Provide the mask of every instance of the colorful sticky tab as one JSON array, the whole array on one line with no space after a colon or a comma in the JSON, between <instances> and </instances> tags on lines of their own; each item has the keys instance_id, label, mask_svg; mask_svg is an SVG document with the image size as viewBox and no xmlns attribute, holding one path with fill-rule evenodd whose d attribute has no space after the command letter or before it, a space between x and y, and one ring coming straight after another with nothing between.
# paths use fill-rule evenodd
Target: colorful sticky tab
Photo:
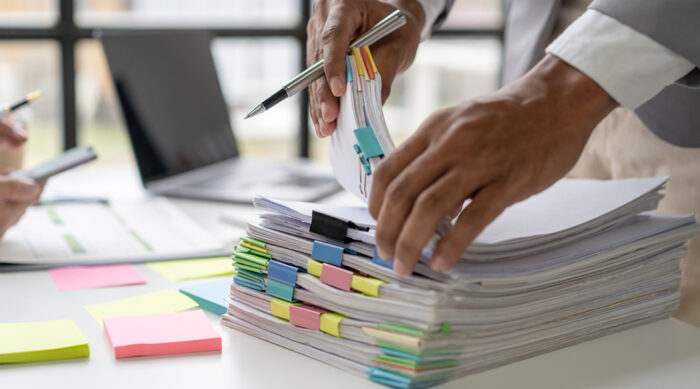
<instances>
[{"instance_id":1,"label":"colorful sticky tab","mask_svg":"<svg viewBox=\"0 0 700 389\"><path fill-rule=\"evenodd\" d=\"M259 291L264 291L265 287L264 283L259 282L255 282L243 277L239 276L235 276L233 280L235 284L252 289Z\"/></svg>"},{"instance_id":2,"label":"colorful sticky tab","mask_svg":"<svg viewBox=\"0 0 700 389\"><path fill-rule=\"evenodd\" d=\"M314 241L312 249L311 258L317 260L328 263L338 266L342 266L343 252L343 248L322 242Z\"/></svg>"},{"instance_id":3,"label":"colorful sticky tab","mask_svg":"<svg viewBox=\"0 0 700 389\"><path fill-rule=\"evenodd\" d=\"M353 277L353 272L327 263L322 264L322 270L321 274L320 279L323 283L345 291L350 291Z\"/></svg>"},{"instance_id":4,"label":"colorful sticky tab","mask_svg":"<svg viewBox=\"0 0 700 389\"><path fill-rule=\"evenodd\" d=\"M259 247L265 249L266 247L266 242L247 236L245 236L241 238L241 240L248 243Z\"/></svg>"},{"instance_id":5,"label":"colorful sticky tab","mask_svg":"<svg viewBox=\"0 0 700 389\"><path fill-rule=\"evenodd\" d=\"M277 298L273 298L270 302L271 313L276 317L286 320L290 320L290 306L295 305L303 305L300 303L293 303Z\"/></svg>"},{"instance_id":6,"label":"colorful sticky tab","mask_svg":"<svg viewBox=\"0 0 700 389\"><path fill-rule=\"evenodd\" d=\"M367 79L366 73L365 72L363 63L358 49L353 47L352 52L359 75L366 78Z\"/></svg>"},{"instance_id":7,"label":"colorful sticky tab","mask_svg":"<svg viewBox=\"0 0 700 389\"><path fill-rule=\"evenodd\" d=\"M267 248L263 248L244 241L243 241L239 243L242 246L255 251L258 253L265 254L263 255L269 256L269 252Z\"/></svg>"},{"instance_id":8,"label":"colorful sticky tab","mask_svg":"<svg viewBox=\"0 0 700 389\"><path fill-rule=\"evenodd\" d=\"M345 58L346 64L346 83L352 83L353 79L352 72L352 67L350 61L350 56L346 56Z\"/></svg>"},{"instance_id":9,"label":"colorful sticky tab","mask_svg":"<svg viewBox=\"0 0 700 389\"><path fill-rule=\"evenodd\" d=\"M225 299L230 295L231 283L230 279L195 284L180 288L180 292L186 295L192 299L203 309L216 314L219 315L226 313L228 305Z\"/></svg>"},{"instance_id":10,"label":"colorful sticky tab","mask_svg":"<svg viewBox=\"0 0 700 389\"><path fill-rule=\"evenodd\" d=\"M346 318L346 316L336 313L331 312L329 313L324 313L320 315L320 322L319 329L324 332L337 337L341 337L340 332L340 324L342 320Z\"/></svg>"},{"instance_id":11,"label":"colorful sticky tab","mask_svg":"<svg viewBox=\"0 0 700 389\"><path fill-rule=\"evenodd\" d=\"M294 301L294 287L290 285L268 278L266 287L265 292L268 294L291 302Z\"/></svg>"},{"instance_id":12,"label":"colorful sticky tab","mask_svg":"<svg viewBox=\"0 0 700 389\"><path fill-rule=\"evenodd\" d=\"M318 331L320 328L320 315L323 313L327 313L328 311L318 307L307 305L293 305L289 306L290 314L289 322L297 326Z\"/></svg>"},{"instance_id":13,"label":"colorful sticky tab","mask_svg":"<svg viewBox=\"0 0 700 389\"><path fill-rule=\"evenodd\" d=\"M268 277L275 280L292 286L296 286L298 268L273 260L268 261Z\"/></svg>"},{"instance_id":14,"label":"colorful sticky tab","mask_svg":"<svg viewBox=\"0 0 700 389\"><path fill-rule=\"evenodd\" d=\"M372 71L374 73L378 73L378 69L377 68L369 47L370 46L363 46L363 50L365 50L370 62Z\"/></svg>"},{"instance_id":15,"label":"colorful sticky tab","mask_svg":"<svg viewBox=\"0 0 700 389\"><path fill-rule=\"evenodd\" d=\"M111 317L104 320L104 326L106 334L114 350L116 359L137 356L175 354L212 351L217 351L222 349L221 338L201 310L196 311L134 316Z\"/></svg>"},{"instance_id":16,"label":"colorful sticky tab","mask_svg":"<svg viewBox=\"0 0 700 389\"><path fill-rule=\"evenodd\" d=\"M322 272L322 263L312 259L310 259L307 263L306 268L307 266L307 271L308 273L313 275L316 277L320 277Z\"/></svg>"},{"instance_id":17,"label":"colorful sticky tab","mask_svg":"<svg viewBox=\"0 0 700 389\"><path fill-rule=\"evenodd\" d=\"M361 49L359 51L366 71L367 75L370 80L374 80L375 78L374 71L373 73L372 68L369 59L365 50Z\"/></svg>"},{"instance_id":18,"label":"colorful sticky tab","mask_svg":"<svg viewBox=\"0 0 700 389\"><path fill-rule=\"evenodd\" d=\"M378 254L377 251L376 246L375 248L373 257L372 262L376 264L384 267L389 269L393 269L393 259L387 260L381 259Z\"/></svg>"},{"instance_id":19,"label":"colorful sticky tab","mask_svg":"<svg viewBox=\"0 0 700 389\"><path fill-rule=\"evenodd\" d=\"M356 275L353 275L351 285L352 289L360 292L366 295L376 297L380 297L380 287L387 282L375 278Z\"/></svg>"},{"instance_id":20,"label":"colorful sticky tab","mask_svg":"<svg viewBox=\"0 0 700 389\"><path fill-rule=\"evenodd\" d=\"M179 312L199 307L197 303L187 296L174 289L168 289L160 291L100 304L95 304L85 305L84 307L97 321L102 327L104 318L119 316Z\"/></svg>"},{"instance_id":21,"label":"colorful sticky tab","mask_svg":"<svg viewBox=\"0 0 700 389\"><path fill-rule=\"evenodd\" d=\"M19 363L78 358L89 357L89 347L87 341L75 323L71 320L53 320L55 321L34 322L0 323L0 364L7 363Z\"/></svg>"},{"instance_id":22,"label":"colorful sticky tab","mask_svg":"<svg viewBox=\"0 0 700 389\"><path fill-rule=\"evenodd\" d=\"M59 290L64 291L68 290L98 288L140 284L145 284L146 280L132 264L121 264L119 265L95 266L77 266L49 269L48 271Z\"/></svg>"},{"instance_id":23,"label":"colorful sticky tab","mask_svg":"<svg viewBox=\"0 0 700 389\"><path fill-rule=\"evenodd\" d=\"M353 132L363 156L368 159L375 157L383 157L384 153L378 141L374 132L371 127L364 127L353 130Z\"/></svg>"},{"instance_id":24,"label":"colorful sticky tab","mask_svg":"<svg viewBox=\"0 0 700 389\"><path fill-rule=\"evenodd\" d=\"M165 278L172 281L221 276L229 275L233 275L233 266L229 257L214 257L208 258L180 260L159 262L153 262L147 263L147 266L158 273Z\"/></svg>"}]
</instances>

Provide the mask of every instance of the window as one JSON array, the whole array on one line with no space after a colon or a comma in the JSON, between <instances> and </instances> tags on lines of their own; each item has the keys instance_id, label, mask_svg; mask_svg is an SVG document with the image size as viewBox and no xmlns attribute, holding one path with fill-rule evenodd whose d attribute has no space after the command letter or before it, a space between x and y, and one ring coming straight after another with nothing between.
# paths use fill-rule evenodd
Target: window
<instances>
[{"instance_id":1,"label":"window","mask_svg":"<svg viewBox=\"0 0 700 389\"><path fill-rule=\"evenodd\" d=\"M93 144L101 155L100 164L115 164L133 161L127 135L101 46L93 37L96 30L159 30L192 29L211 31L216 37L212 43L212 50L224 94L230 110L231 122L243 153L272 158L307 156L322 160L327 158L327 141L314 138L308 114L308 95L304 93L276 107L274 114L262 115L253 120L241 120L247 111L300 71L305 64L306 23L311 13L310 2L305 0L34 0L3 0L0 6L0 102L10 101L31 90L42 89L45 95L33 106L31 117L27 117L30 140L24 151L25 164L32 164L57 154L61 149L80 144ZM385 110L393 135L399 140L409 135L432 110L495 89L500 60L500 47L502 36L502 0L456 0L454 8L444 26L431 40L422 44L413 67L397 79Z\"/></svg>"}]
</instances>

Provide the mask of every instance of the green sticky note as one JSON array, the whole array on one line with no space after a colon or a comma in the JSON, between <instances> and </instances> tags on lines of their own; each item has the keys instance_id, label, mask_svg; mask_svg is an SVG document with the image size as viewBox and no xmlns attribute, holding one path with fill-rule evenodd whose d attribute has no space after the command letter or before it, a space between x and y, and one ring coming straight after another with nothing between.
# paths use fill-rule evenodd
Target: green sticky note
<instances>
[{"instance_id":1,"label":"green sticky note","mask_svg":"<svg viewBox=\"0 0 700 389\"><path fill-rule=\"evenodd\" d=\"M161 313L171 313L183 311L198 307L197 303L185 295L174 289L167 289L161 291L133 297L100 304L85 305L84 307L98 322L102 327L104 318L117 316L142 315Z\"/></svg>"},{"instance_id":2,"label":"green sticky note","mask_svg":"<svg viewBox=\"0 0 700 389\"><path fill-rule=\"evenodd\" d=\"M0 323L0 363L18 363L42 361L89 357L89 347L86 339L82 334L76 324L70 320L54 320L56 321L10 323Z\"/></svg>"},{"instance_id":3,"label":"green sticky note","mask_svg":"<svg viewBox=\"0 0 700 389\"><path fill-rule=\"evenodd\" d=\"M232 275L234 271L230 257L215 257L211 258L193 259L169 261L147 263L147 266L158 273L165 278L172 281L221 276Z\"/></svg>"}]
</instances>

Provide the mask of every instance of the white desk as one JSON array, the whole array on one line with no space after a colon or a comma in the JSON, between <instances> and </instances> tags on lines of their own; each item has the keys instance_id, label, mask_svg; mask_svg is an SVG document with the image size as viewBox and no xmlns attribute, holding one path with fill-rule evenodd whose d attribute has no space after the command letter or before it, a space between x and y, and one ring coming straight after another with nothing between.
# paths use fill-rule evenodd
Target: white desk
<instances>
[{"instance_id":1,"label":"white desk","mask_svg":"<svg viewBox=\"0 0 700 389\"><path fill-rule=\"evenodd\" d=\"M26 364L0 365L0 388L116 388L195 388L214 387L237 388L381 388L366 379L354 376L283 348L222 326L215 315L206 313L222 336L224 349L220 352L160 357L144 357L115 360L100 325L81 307L86 304L104 302L168 288L175 288L204 280L169 282L143 265L136 265L148 281L146 285L59 292L46 271L0 273L0 321L40 321L66 318L74 320L89 341L91 358ZM700 386L700 329L673 319L669 319L598 339L448 383L444 388L568 388L572 387L657 388L661 387L696 388ZM250 212L246 207L186 200L174 200L183 210L224 241L235 241L243 230L221 222L219 216L223 210ZM133 173L126 168L108 173L110 183L120 182L120 196L138 194ZM75 180L84 182L86 177L96 172L90 170L60 178L50 190L57 191L61 188L75 188Z\"/></svg>"}]
</instances>

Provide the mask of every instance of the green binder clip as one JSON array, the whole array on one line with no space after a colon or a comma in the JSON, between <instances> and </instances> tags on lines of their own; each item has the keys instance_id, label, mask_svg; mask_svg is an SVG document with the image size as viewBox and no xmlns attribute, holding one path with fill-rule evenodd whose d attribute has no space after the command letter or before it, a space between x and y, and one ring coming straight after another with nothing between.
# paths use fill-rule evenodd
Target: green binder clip
<instances>
[{"instance_id":1,"label":"green binder clip","mask_svg":"<svg viewBox=\"0 0 700 389\"><path fill-rule=\"evenodd\" d=\"M364 170L367 175L371 175L371 167L369 161L369 159L376 157L383 158L384 153L371 127L364 127L354 130L355 137L358 143L352 146L358 155Z\"/></svg>"}]
</instances>

